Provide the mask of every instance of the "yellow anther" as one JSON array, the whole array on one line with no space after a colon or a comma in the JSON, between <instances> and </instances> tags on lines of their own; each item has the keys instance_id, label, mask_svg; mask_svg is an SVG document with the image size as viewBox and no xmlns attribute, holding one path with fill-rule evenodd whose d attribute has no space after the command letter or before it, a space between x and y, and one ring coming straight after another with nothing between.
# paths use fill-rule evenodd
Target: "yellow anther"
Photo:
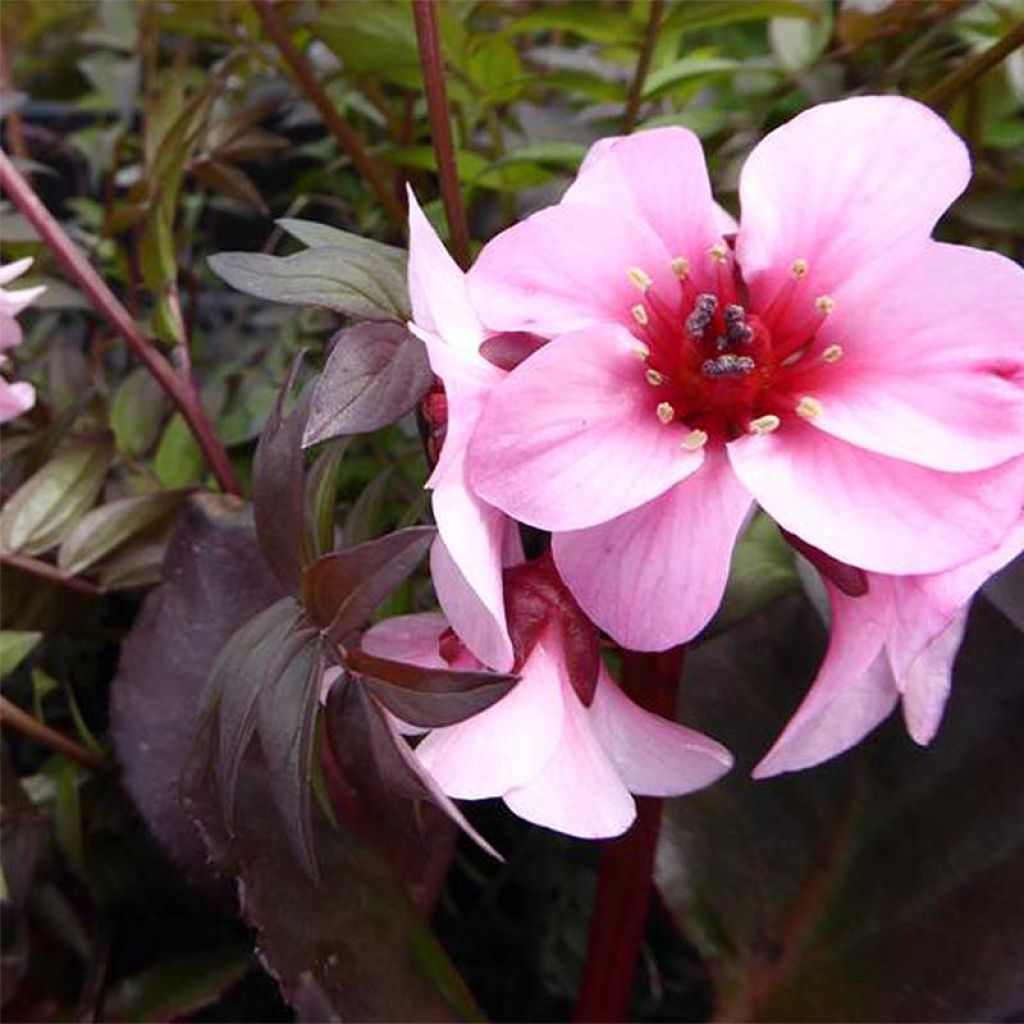
<instances>
[{"instance_id":1,"label":"yellow anther","mask_svg":"<svg viewBox=\"0 0 1024 1024\"><path fill-rule=\"evenodd\" d=\"M723 242L717 242L709 248L708 253L712 260L717 263L722 263L726 262L728 254L728 248Z\"/></svg>"},{"instance_id":2,"label":"yellow anther","mask_svg":"<svg viewBox=\"0 0 1024 1024\"><path fill-rule=\"evenodd\" d=\"M834 300L829 295L823 295L815 298L815 307L818 313L824 316L828 316L834 311L836 304Z\"/></svg>"},{"instance_id":3,"label":"yellow anther","mask_svg":"<svg viewBox=\"0 0 1024 1024\"><path fill-rule=\"evenodd\" d=\"M684 450L691 451L696 451L703 447L708 441L708 434L704 431L700 429L694 429L683 438L681 442L681 446Z\"/></svg>"},{"instance_id":4,"label":"yellow anther","mask_svg":"<svg viewBox=\"0 0 1024 1024\"><path fill-rule=\"evenodd\" d=\"M656 409L657 417L662 424L668 424L675 418L675 409L669 402L661 402Z\"/></svg>"},{"instance_id":5,"label":"yellow anther","mask_svg":"<svg viewBox=\"0 0 1024 1024\"><path fill-rule=\"evenodd\" d=\"M651 278L642 268L636 267L631 267L626 271L629 281L642 292L646 292L651 286L653 282Z\"/></svg>"},{"instance_id":6,"label":"yellow anther","mask_svg":"<svg viewBox=\"0 0 1024 1024\"><path fill-rule=\"evenodd\" d=\"M822 414L823 408L822 403L814 397L808 396L803 396L799 400L794 410L803 418L810 420L815 419Z\"/></svg>"},{"instance_id":7,"label":"yellow anther","mask_svg":"<svg viewBox=\"0 0 1024 1024\"><path fill-rule=\"evenodd\" d=\"M675 276L681 280L687 277L689 272L689 261L684 257L675 257L670 262L671 268Z\"/></svg>"},{"instance_id":8,"label":"yellow anther","mask_svg":"<svg viewBox=\"0 0 1024 1024\"><path fill-rule=\"evenodd\" d=\"M642 361L646 361L650 356L650 350L648 346L642 342L638 342L633 348L632 351L635 356Z\"/></svg>"},{"instance_id":9,"label":"yellow anther","mask_svg":"<svg viewBox=\"0 0 1024 1024\"><path fill-rule=\"evenodd\" d=\"M837 344L831 344L823 350L821 358L828 363L836 363L843 357L844 351L841 345Z\"/></svg>"},{"instance_id":10,"label":"yellow anther","mask_svg":"<svg viewBox=\"0 0 1024 1024\"><path fill-rule=\"evenodd\" d=\"M648 369L645 373L645 378L648 383L653 386L659 386L664 383L665 378L661 373L654 369Z\"/></svg>"},{"instance_id":11,"label":"yellow anther","mask_svg":"<svg viewBox=\"0 0 1024 1024\"><path fill-rule=\"evenodd\" d=\"M808 264L806 260L802 258L798 258L791 264L791 273L793 277L799 280L806 276L808 269Z\"/></svg>"},{"instance_id":12,"label":"yellow anther","mask_svg":"<svg viewBox=\"0 0 1024 1024\"><path fill-rule=\"evenodd\" d=\"M771 433L778 429L781 422L779 417L773 414L767 414L752 420L749 425L749 431L754 434L763 436Z\"/></svg>"},{"instance_id":13,"label":"yellow anther","mask_svg":"<svg viewBox=\"0 0 1024 1024\"><path fill-rule=\"evenodd\" d=\"M636 323L642 326L646 326L649 321L647 310L642 304L638 304L631 307L631 313Z\"/></svg>"}]
</instances>

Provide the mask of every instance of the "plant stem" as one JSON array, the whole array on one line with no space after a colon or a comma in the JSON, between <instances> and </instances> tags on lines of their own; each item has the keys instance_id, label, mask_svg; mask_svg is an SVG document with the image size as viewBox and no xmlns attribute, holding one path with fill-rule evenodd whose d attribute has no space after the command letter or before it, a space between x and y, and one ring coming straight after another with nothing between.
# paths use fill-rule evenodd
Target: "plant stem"
<instances>
[{"instance_id":1,"label":"plant stem","mask_svg":"<svg viewBox=\"0 0 1024 1024\"><path fill-rule=\"evenodd\" d=\"M623 120L623 132L629 134L635 126L642 98L643 88L651 61L665 7L665 0L652 0L647 24L629 93Z\"/></svg>"},{"instance_id":2,"label":"plant stem","mask_svg":"<svg viewBox=\"0 0 1024 1024\"><path fill-rule=\"evenodd\" d=\"M933 107L943 107L959 93L992 69L1024 43L1024 20L1018 22L993 45L968 59L939 82L920 96L921 101Z\"/></svg>"},{"instance_id":3,"label":"plant stem","mask_svg":"<svg viewBox=\"0 0 1024 1024\"><path fill-rule=\"evenodd\" d=\"M412 6L417 36L420 60L425 84L428 114L437 162L441 190L454 258L464 270L469 267L469 235L459 186L440 38L438 29L435 0L413 0Z\"/></svg>"},{"instance_id":4,"label":"plant stem","mask_svg":"<svg viewBox=\"0 0 1024 1024\"><path fill-rule=\"evenodd\" d=\"M69 589L88 596L101 596L104 592L102 588L86 580L65 573L51 563L13 552L2 552L0 556L0 563L22 571L35 577L59 584Z\"/></svg>"},{"instance_id":5,"label":"plant stem","mask_svg":"<svg viewBox=\"0 0 1024 1024\"><path fill-rule=\"evenodd\" d=\"M4 697L0 696L0 724L8 725L37 742L63 754L85 767L95 770L102 766L103 760L91 751L59 732L40 722Z\"/></svg>"},{"instance_id":6,"label":"plant stem","mask_svg":"<svg viewBox=\"0 0 1024 1024\"><path fill-rule=\"evenodd\" d=\"M315 75L307 60L294 43L275 9L275 0L252 0L254 7L262 22L263 28L284 58L302 91L317 108L328 128L364 178L390 219L399 227L405 227L406 214L401 202L391 189L387 179L369 153L362 137L339 113Z\"/></svg>"},{"instance_id":7,"label":"plant stem","mask_svg":"<svg viewBox=\"0 0 1024 1024\"><path fill-rule=\"evenodd\" d=\"M620 1022L626 1019L651 902L653 869L663 804L662 798L637 797L637 818L627 833L604 844L601 854L594 910L591 923L587 960L574 1014L576 1022ZM632 699L650 711L672 718L684 655L684 646L659 654L624 652L622 688Z\"/></svg>"},{"instance_id":8,"label":"plant stem","mask_svg":"<svg viewBox=\"0 0 1024 1024\"><path fill-rule=\"evenodd\" d=\"M204 411L192 381L182 379L153 344L147 340L132 317L41 201L32 188L4 152L0 149L0 186L40 235L95 308L125 341L179 409L195 436L221 488L228 493L239 495L240 489L228 457Z\"/></svg>"}]
</instances>

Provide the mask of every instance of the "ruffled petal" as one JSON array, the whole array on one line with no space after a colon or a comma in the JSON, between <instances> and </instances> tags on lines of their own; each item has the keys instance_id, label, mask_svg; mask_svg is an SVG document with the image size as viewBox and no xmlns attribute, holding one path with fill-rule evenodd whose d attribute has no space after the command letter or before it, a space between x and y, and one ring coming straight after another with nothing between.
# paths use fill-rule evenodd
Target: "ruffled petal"
<instances>
[{"instance_id":1,"label":"ruffled petal","mask_svg":"<svg viewBox=\"0 0 1024 1024\"><path fill-rule=\"evenodd\" d=\"M680 424L664 426L658 421L650 388L644 380L643 367L634 354L635 340L624 330L605 327L562 336L541 349L514 370L491 394L470 444L470 483L482 498L519 520L547 530L580 529L610 520L653 499L698 469L703 459L702 452L685 452L679 445L686 429Z\"/></svg>"},{"instance_id":2,"label":"ruffled petal","mask_svg":"<svg viewBox=\"0 0 1024 1024\"><path fill-rule=\"evenodd\" d=\"M626 272L637 266L646 272L662 295L676 295L679 286L670 268L670 252L645 222L616 209L580 203L569 203L544 209L495 237L485 246L468 275L473 302L486 326L496 331L526 331L548 337L602 323L632 324L630 309L641 300Z\"/></svg>"},{"instance_id":3,"label":"ruffled petal","mask_svg":"<svg viewBox=\"0 0 1024 1024\"><path fill-rule=\"evenodd\" d=\"M728 577L732 548L751 503L750 495L738 481L723 453L711 450L699 470L652 501L609 522L583 530L555 534L552 541L555 561L564 580L586 613L621 645L632 650L663 650L692 638L703 628L718 608Z\"/></svg>"},{"instance_id":4,"label":"ruffled petal","mask_svg":"<svg viewBox=\"0 0 1024 1024\"><path fill-rule=\"evenodd\" d=\"M588 710L592 731L615 767L622 782L631 793L654 796L677 796L703 788L726 773L732 765L732 757L724 747L703 734L644 710L628 698L603 668L592 705Z\"/></svg>"},{"instance_id":5,"label":"ruffled petal","mask_svg":"<svg viewBox=\"0 0 1024 1024\"><path fill-rule=\"evenodd\" d=\"M814 106L771 133L756 146L742 170L740 180L741 226L737 242L738 258L756 298L764 302L784 283L794 259L806 259L810 269L804 284L812 294L833 293L837 285L906 242L927 239L939 217L966 186L971 174L969 152L945 121L923 105L900 97L874 95Z\"/></svg>"},{"instance_id":6,"label":"ruffled petal","mask_svg":"<svg viewBox=\"0 0 1024 1024\"><path fill-rule=\"evenodd\" d=\"M1024 466L1014 462L991 469L967 473L946 473L877 455L833 438L809 424L792 420L772 435L744 438L728 445L730 461L738 477L768 514L786 529L841 561L875 572L901 574L937 572L962 563L999 544L1016 518L1024 496Z\"/></svg>"}]
</instances>

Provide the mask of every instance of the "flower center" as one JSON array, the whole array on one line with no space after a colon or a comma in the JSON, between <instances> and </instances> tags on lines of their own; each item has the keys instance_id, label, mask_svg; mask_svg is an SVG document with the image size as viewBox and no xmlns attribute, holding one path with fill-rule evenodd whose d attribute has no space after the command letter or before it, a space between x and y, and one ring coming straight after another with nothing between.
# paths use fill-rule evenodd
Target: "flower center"
<instances>
[{"instance_id":1,"label":"flower center","mask_svg":"<svg viewBox=\"0 0 1024 1024\"><path fill-rule=\"evenodd\" d=\"M820 330L836 305L827 295L810 301L802 285L808 269L805 259L795 261L783 286L762 309L750 309L744 285L727 246L718 243L708 251L715 268L714 291L698 291L690 278L688 261L679 257L671 262L680 289L675 296L658 295L647 272L633 267L626 273L644 299L631 309L645 379L651 390L653 412L664 426L679 424L688 428L681 442L685 449L697 449L709 441L728 442L745 433L766 434L776 430L793 415L811 419L822 412L821 402L802 391L822 366L837 363L843 355L839 344L826 344Z\"/></svg>"}]
</instances>

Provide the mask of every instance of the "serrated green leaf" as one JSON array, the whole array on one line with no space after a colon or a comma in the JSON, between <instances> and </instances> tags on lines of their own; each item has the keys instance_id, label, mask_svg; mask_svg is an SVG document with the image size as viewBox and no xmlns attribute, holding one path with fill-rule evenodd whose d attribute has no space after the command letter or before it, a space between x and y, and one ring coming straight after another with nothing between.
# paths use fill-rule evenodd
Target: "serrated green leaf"
<instances>
[{"instance_id":1,"label":"serrated green leaf","mask_svg":"<svg viewBox=\"0 0 1024 1024\"><path fill-rule=\"evenodd\" d=\"M40 632L2 630L0 634L0 679L4 678L16 669L38 644L44 634Z\"/></svg>"}]
</instances>

